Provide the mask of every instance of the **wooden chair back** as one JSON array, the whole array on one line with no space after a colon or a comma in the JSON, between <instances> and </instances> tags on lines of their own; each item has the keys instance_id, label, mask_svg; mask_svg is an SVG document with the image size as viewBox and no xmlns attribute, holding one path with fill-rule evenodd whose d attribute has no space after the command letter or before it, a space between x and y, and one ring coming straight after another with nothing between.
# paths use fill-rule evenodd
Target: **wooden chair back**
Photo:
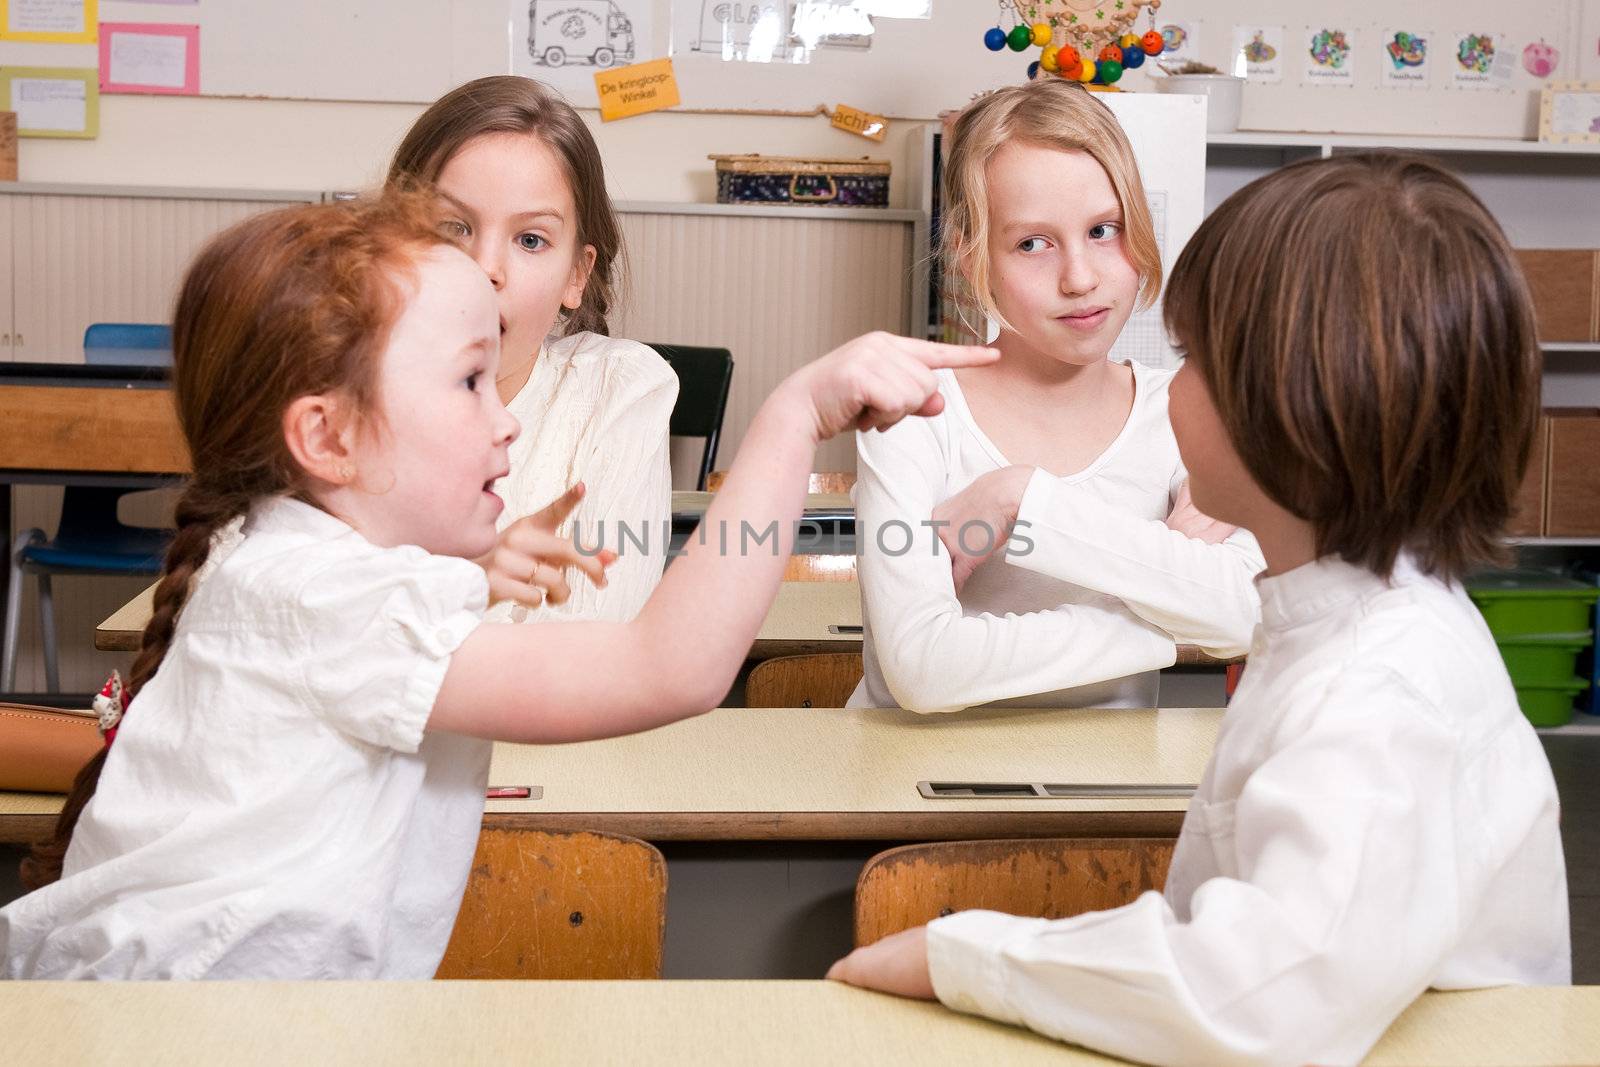
<instances>
[{"instance_id":1,"label":"wooden chair back","mask_svg":"<svg viewBox=\"0 0 1600 1067\"><path fill-rule=\"evenodd\" d=\"M807 492L812 494L827 493L848 493L853 488L857 475L853 472L812 472L808 479ZM709 473L705 485L706 491L715 492L720 489L726 478L726 470L717 470Z\"/></svg>"},{"instance_id":2,"label":"wooden chair back","mask_svg":"<svg viewBox=\"0 0 1600 1067\"><path fill-rule=\"evenodd\" d=\"M764 661L751 670L746 683L746 706L754 708L843 707L863 676L863 662L861 653L830 653L780 657Z\"/></svg>"},{"instance_id":3,"label":"wooden chair back","mask_svg":"<svg viewBox=\"0 0 1600 1067\"><path fill-rule=\"evenodd\" d=\"M656 847L635 838L600 832L485 828L481 833L469 880L450 942L436 976L442 979L637 979L661 977L667 878L664 859Z\"/></svg>"},{"instance_id":4,"label":"wooden chair back","mask_svg":"<svg viewBox=\"0 0 1600 1067\"><path fill-rule=\"evenodd\" d=\"M788 559L782 580L788 582L822 581L827 582L853 582L858 580L857 557L853 554L823 554L803 553L791 555Z\"/></svg>"},{"instance_id":5,"label":"wooden chair back","mask_svg":"<svg viewBox=\"0 0 1600 1067\"><path fill-rule=\"evenodd\" d=\"M857 947L960 910L985 909L1032 917L1061 918L1129 903L1145 891L1162 889L1175 844L1173 838L1081 839L1053 838L922 843L891 849L869 859L858 880L855 901L855 942Z\"/></svg>"}]
</instances>

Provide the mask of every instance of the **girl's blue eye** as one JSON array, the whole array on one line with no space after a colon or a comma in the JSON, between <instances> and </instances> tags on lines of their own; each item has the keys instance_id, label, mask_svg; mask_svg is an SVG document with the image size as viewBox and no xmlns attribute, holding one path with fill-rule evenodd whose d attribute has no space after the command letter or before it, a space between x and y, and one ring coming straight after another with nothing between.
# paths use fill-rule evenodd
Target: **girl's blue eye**
<instances>
[{"instance_id":1,"label":"girl's blue eye","mask_svg":"<svg viewBox=\"0 0 1600 1067\"><path fill-rule=\"evenodd\" d=\"M1108 240L1121 234L1123 226L1119 223L1108 222L1099 224L1091 228L1089 234L1092 239L1099 240Z\"/></svg>"},{"instance_id":2,"label":"girl's blue eye","mask_svg":"<svg viewBox=\"0 0 1600 1067\"><path fill-rule=\"evenodd\" d=\"M1025 253L1036 253L1044 250L1045 239L1041 237L1029 237L1020 242L1018 246L1019 250Z\"/></svg>"},{"instance_id":3,"label":"girl's blue eye","mask_svg":"<svg viewBox=\"0 0 1600 1067\"><path fill-rule=\"evenodd\" d=\"M531 233L525 233L518 236L517 240L520 247L529 252L537 251L549 243L542 236Z\"/></svg>"}]
</instances>

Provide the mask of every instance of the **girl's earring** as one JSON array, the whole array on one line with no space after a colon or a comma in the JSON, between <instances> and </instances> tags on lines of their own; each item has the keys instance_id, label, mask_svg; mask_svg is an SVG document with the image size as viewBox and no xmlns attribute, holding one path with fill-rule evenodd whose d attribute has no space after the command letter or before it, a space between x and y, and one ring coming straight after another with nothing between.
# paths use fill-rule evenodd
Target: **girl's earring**
<instances>
[{"instance_id":1,"label":"girl's earring","mask_svg":"<svg viewBox=\"0 0 1600 1067\"><path fill-rule=\"evenodd\" d=\"M343 481L347 481L351 480L354 474L354 469L349 463L341 463L338 469L338 476Z\"/></svg>"}]
</instances>

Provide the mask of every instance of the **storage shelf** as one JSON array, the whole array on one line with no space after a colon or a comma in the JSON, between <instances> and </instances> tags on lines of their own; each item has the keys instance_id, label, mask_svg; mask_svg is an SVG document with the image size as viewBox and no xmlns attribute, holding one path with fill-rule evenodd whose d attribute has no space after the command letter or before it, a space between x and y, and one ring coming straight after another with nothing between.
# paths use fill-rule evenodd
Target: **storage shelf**
<instances>
[{"instance_id":1,"label":"storage shelf","mask_svg":"<svg viewBox=\"0 0 1600 1067\"><path fill-rule=\"evenodd\" d=\"M1507 543L1515 546L1536 547L1600 547L1600 537L1511 537L1506 539Z\"/></svg>"},{"instance_id":2,"label":"storage shelf","mask_svg":"<svg viewBox=\"0 0 1600 1067\"><path fill-rule=\"evenodd\" d=\"M1597 717L1582 713L1574 715L1574 722L1558 727L1536 727L1537 732L1544 734L1570 736L1595 736L1600 737L1600 721Z\"/></svg>"},{"instance_id":3,"label":"storage shelf","mask_svg":"<svg viewBox=\"0 0 1600 1067\"><path fill-rule=\"evenodd\" d=\"M1207 135L1207 144L1214 147L1313 148L1326 152L1336 149L1394 149L1444 153L1576 156L1600 157L1600 144L1555 144L1529 140L1413 135L1359 135L1257 131L1240 132Z\"/></svg>"},{"instance_id":4,"label":"storage shelf","mask_svg":"<svg viewBox=\"0 0 1600 1067\"><path fill-rule=\"evenodd\" d=\"M1546 353L1575 353L1600 354L1600 342L1545 342L1540 344L1540 348Z\"/></svg>"}]
</instances>

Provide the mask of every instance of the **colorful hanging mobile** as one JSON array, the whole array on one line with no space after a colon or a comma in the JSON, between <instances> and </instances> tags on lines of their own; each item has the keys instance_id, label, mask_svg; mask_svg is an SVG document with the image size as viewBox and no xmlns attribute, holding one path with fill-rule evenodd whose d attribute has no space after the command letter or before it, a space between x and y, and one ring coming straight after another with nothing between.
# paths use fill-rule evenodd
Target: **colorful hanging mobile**
<instances>
[{"instance_id":1,"label":"colorful hanging mobile","mask_svg":"<svg viewBox=\"0 0 1600 1067\"><path fill-rule=\"evenodd\" d=\"M985 31L984 44L991 51L1011 50L1021 52L1031 45L1042 50L1028 69L1030 78L1040 71L1080 82L1109 86L1119 81L1125 70L1141 68L1147 57L1159 56L1165 48L1163 36L1156 26L1156 14L1163 0L1000 0L1000 13L996 26ZM1132 32L1140 9L1146 9L1151 27L1142 35Z\"/></svg>"}]
</instances>

